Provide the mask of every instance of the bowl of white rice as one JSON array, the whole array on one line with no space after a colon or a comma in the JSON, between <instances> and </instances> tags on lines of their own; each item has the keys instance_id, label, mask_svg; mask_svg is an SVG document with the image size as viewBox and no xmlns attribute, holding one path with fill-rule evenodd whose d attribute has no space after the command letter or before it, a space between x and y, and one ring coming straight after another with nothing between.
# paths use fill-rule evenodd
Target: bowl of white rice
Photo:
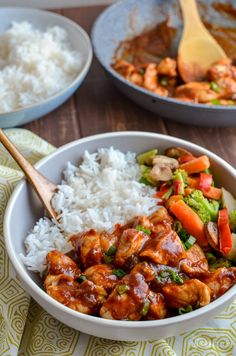
<instances>
[{"instance_id":1,"label":"bowl of white rice","mask_svg":"<svg viewBox=\"0 0 236 356\"><path fill-rule=\"evenodd\" d=\"M76 23L60 15L48 11L26 8L0 8L0 123L0 127L4 128L18 126L42 117L55 109L63 103L76 91L83 81L90 67L92 59L92 47L87 33Z\"/></svg>"},{"instance_id":2,"label":"bowl of white rice","mask_svg":"<svg viewBox=\"0 0 236 356\"><path fill-rule=\"evenodd\" d=\"M140 153L157 147L160 153L170 146L181 146L196 155L207 155L210 159L212 172L218 184L224 187L236 195L236 174L235 169L222 159L211 152L199 146L180 139L159 134L144 132L118 132L102 134L81 139L70 143L58 149L50 155L38 162L36 166L41 173L58 185L58 190L53 199L54 209L61 213L59 223L53 222L46 218L41 203L24 179L15 189L8 203L4 219L4 233L6 248L12 264L25 289L46 311L65 324L83 332L100 337L118 340L136 341L160 338L175 335L198 327L226 308L235 299L236 291L236 285L228 290L224 295L202 308L193 311L189 313L160 320L130 321L110 320L84 314L69 308L52 298L43 289L41 275L45 268L45 259L47 252L56 249L64 252L68 249L67 235L74 232L93 228L99 231L111 229L114 224L126 222L135 215L148 214L152 211L156 204L152 188L140 183L140 173L136 160L136 155Z\"/></svg>"}]
</instances>

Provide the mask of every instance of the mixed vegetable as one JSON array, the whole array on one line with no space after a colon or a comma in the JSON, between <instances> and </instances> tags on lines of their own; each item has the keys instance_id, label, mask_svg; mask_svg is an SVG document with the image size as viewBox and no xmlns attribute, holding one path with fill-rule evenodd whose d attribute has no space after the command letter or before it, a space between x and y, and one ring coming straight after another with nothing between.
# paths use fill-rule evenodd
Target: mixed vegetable
<instances>
[{"instance_id":1,"label":"mixed vegetable","mask_svg":"<svg viewBox=\"0 0 236 356\"><path fill-rule=\"evenodd\" d=\"M117 320L143 320L160 319L190 312L206 305L223 294L236 283L236 201L230 192L223 188L216 187L211 170L209 158L205 155L198 157L184 149L179 147L171 147L166 150L164 155L158 154L158 150L154 149L139 155L137 161L140 167L140 183L151 185L156 188L157 208L150 216L137 216L123 225L116 224L112 233L104 231L100 233L92 229L69 237L74 249L67 254L54 250L47 254L47 272L44 278L44 286L47 293L61 303L80 312Z\"/></svg>"}]
</instances>

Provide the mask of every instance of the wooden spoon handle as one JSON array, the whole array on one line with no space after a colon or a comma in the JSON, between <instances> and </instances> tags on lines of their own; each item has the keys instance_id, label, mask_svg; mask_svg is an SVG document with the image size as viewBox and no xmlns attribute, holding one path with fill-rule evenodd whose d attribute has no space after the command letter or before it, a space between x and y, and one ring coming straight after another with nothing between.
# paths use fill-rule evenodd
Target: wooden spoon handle
<instances>
[{"instance_id":1,"label":"wooden spoon handle","mask_svg":"<svg viewBox=\"0 0 236 356\"><path fill-rule=\"evenodd\" d=\"M42 202L50 216L56 219L56 214L51 205L50 201L53 193L56 189L56 185L48 180L29 163L17 149L10 140L5 134L1 128L0 130L0 141L14 159L18 164L24 173L27 179L32 186Z\"/></svg>"},{"instance_id":2,"label":"wooden spoon handle","mask_svg":"<svg viewBox=\"0 0 236 356\"><path fill-rule=\"evenodd\" d=\"M196 28L196 26L201 27L201 29L205 28L202 23L198 10L197 5L195 0L179 0L183 16L184 22L184 27L188 28L189 37L192 37L194 33L197 34L197 33L196 29L192 34L191 28L197 29Z\"/></svg>"}]
</instances>

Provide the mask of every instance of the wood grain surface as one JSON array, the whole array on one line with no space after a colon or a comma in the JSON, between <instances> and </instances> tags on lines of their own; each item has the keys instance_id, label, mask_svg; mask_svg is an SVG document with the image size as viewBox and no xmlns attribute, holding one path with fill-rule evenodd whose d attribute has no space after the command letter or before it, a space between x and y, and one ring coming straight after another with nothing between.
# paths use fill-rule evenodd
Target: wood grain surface
<instances>
[{"instance_id":1,"label":"wood grain surface","mask_svg":"<svg viewBox=\"0 0 236 356\"><path fill-rule=\"evenodd\" d=\"M82 85L74 96L62 106L55 111L43 118L26 125L24 127L34 132L56 146L58 146L82 137L98 133L113 131L133 130L157 132L179 137L198 144L207 148L214 152L236 167L236 128L204 128L180 124L162 118L139 107L120 93L113 85L94 57L93 63L88 75ZM55 11L64 15L78 23L89 33L96 18L105 6L90 6L73 9L61 9Z\"/></svg>"}]
</instances>

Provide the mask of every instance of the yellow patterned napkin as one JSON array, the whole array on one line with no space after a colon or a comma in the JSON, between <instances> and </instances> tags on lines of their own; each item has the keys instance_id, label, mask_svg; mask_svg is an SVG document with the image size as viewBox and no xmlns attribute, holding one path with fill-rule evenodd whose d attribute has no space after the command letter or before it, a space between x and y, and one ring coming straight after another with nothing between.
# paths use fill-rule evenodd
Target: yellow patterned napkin
<instances>
[{"instance_id":1,"label":"yellow patterned napkin","mask_svg":"<svg viewBox=\"0 0 236 356\"><path fill-rule=\"evenodd\" d=\"M120 342L93 337L74 330L56 320L45 311L23 290L6 254L2 235L3 225L3 217L7 201L15 185L22 176L17 166L4 149L0 146L0 355L41 356L59 355L68 356L72 355L81 356L117 356L121 355L132 356L158 356L166 355L170 356L225 355L231 356L236 355L236 301L226 310L204 326L196 330L185 333L179 336L145 342ZM7 130L7 134L29 161L33 163L54 150L55 148L29 131L19 129Z\"/></svg>"}]
</instances>

